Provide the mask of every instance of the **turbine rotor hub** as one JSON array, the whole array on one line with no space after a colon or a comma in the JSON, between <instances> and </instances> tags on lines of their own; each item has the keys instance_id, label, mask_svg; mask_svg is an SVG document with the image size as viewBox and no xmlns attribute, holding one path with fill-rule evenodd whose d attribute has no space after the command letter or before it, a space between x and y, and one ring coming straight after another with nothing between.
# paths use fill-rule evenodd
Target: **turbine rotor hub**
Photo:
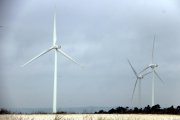
<instances>
[{"instance_id":1,"label":"turbine rotor hub","mask_svg":"<svg viewBox=\"0 0 180 120\"><path fill-rule=\"evenodd\" d=\"M54 44L53 49L60 49L62 47L59 45L55 45Z\"/></svg>"},{"instance_id":2,"label":"turbine rotor hub","mask_svg":"<svg viewBox=\"0 0 180 120\"><path fill-rule=\"evenodd\" d=\"M150 64L149 66L152 68L158 67L158 65L156 64Z\"/></svg>"},{"instance_id":3,"label":"turbine rotor hub","mask_svg":"<svg viewBox=\"0 0 180 120\"><path fill-rule=\"evenodd\" d=\"M139 79L143 79L143 76L141 75L138 76Z\"/></svg>"}]
</instances>

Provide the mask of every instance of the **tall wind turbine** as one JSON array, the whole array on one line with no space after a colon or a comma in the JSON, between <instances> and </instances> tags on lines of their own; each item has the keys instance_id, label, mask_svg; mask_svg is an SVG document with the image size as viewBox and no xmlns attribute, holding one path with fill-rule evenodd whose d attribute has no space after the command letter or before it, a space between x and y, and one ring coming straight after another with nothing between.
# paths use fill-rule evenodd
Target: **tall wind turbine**
<instances>
[{"instance_id":1,"label":"tall wind turbine","mask_svg":"<svg viewBox=\"0 0 180 120\"><path fill-rule=\"evenodd\" d=\"M144 76L152 72L147 73L143 75L138 75L129 61L128 59L128 61L129 63L137 78L136 82L135 83L134 89L131 101L132 101L134 93L138 79L139 81L139 103L138 107L140 110L141 106L141 78L142 80Z\"/></svg>"},{"instance_id":2,"label":"tall wind turbine","mask_svg":"<svg viewBox=\"0 0 180 120\"><path fill-rule=\"evenodd\" d=\"M157 64L153 64L153 53L154 49L155 37L157 36L154 36L154 39L152 53L151 61L149 65L150 66L148 66L139 73L137 74L139 74L147 69L151 67L152 69L152 106L154 106L154 73L157 75L160 80L164 83L157 73L154 69L155 67L159 67L158 66Z\"/></svg>"},{"instance_id":3,"label":"tall wind turbine","mask_svg":"<svg viewBox=\"0 0 180 120\"><path fill-rule=\"evenodd\" d=\"M22 66L20 67L23 67L34 60L48 52L52 50L53 49L55 49L55 61L54 76L54 87L53 102L53 113L56 113L56 108L57 92L57 52L61 53L61 54L74 62L80 66L82 67L84 66L82 66L70 57L60 50L61 46L60 45L56 45L56 37L57 39L56 34L56 8L55 6L54 21L54 27L53 42L53 46L44 51L29 61Z\"/></svg>"}]
</instances>

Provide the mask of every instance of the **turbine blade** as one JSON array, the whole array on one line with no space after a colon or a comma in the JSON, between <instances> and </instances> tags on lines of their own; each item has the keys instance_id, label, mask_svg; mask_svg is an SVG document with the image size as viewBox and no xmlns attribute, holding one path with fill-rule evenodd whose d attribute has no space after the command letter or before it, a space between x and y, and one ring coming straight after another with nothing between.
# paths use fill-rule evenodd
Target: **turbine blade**
<instances>
[{"instance_id":1,"label":"turbine blade","mask_svg":"<svg viewBox=\"0 0 180 120\"><path fill-rule=\"evenodd\" d=\"M140 72L138 74L142 73L144 71L150 67L148 66Z\"/></svg>"},{"instance_id":2,"label":"turbine blade","mask_svg":"<svg viewBox=\"0 0 180 120\"><path fill-rule=\"evenodd\" d=\"M132 101L134 93L136 86L138 79L138 77L135 83L134 89L131 101Z\"/></svg>"},{"instance_id":3,"label":"turbine blade","mask_svg":"<svg viewBox=\"0 0 180 120\"><path fill-rule=\"evenodd\" d=\"M57 36L56 35L56 5L55 7L54 20L54 28L53 41L53 45L57 44L56 43Z\"/></svg>"},{"instance_id":4,"label":"turbine blade","mask_svg":"<svg viewBox=\"0 0 180 120\"><path fill-rule=\"evenodd\" d=\"M59 49L56 50L63 55L77 64L83 68L83 66L78 63L70 57L63 52Z\"/></svg>"},{"instance_id":5,"label":"turbine blade","mask_svg":"<svg viewBox=\"0 0 180 120\"><path fill-rule=\"evenodd\" d=\"M153 57L154 45L156 34L154 37L153 47L152 52L151 65L153 61Z\"/></svg>"},{"instance_id":6,"label":"turbine blade","mask_svg":"<svg viewBox=\"0 0 180 120\"><path fill-rule=\"evenodd\" d=\"M128 59L127 59L129 63L135 74L137 77L136 73L137 74L133 67L132 66Z\"/></svg>"},{"instance_id":7,"label":"turbine blade","mask_svg":"<svg viewBox=\"0 0 180 120\"><path fill-rule=\"evenodd\" d=\"M150 73L152 73L152 71L143 75L141 76L144 76Z\"/></svg>"},{"instance_id":8,"label":"turbine blade","mask_svg":"<svg viewBox=\"0 0 180 120\"><path fill-rule=\"evenodd\" d=\"M44 51L29 61L22 66L20 67L23 67L34 60L48 52L53 49L52 47Z\"/></svg>"},{"instance_id":9,"label":"turbine blade","mask_svg":"<svg viewBox=\"0 0 180 120\"><path fill-rule=\"evenodd\" d=\"M149 68L149 66L147 67L137 74L138 75L144 71ZM134 75L133 79L135 77Z\"/></svg>"},{"instance_id":10,"label":"turbine blade","mask_svg":"<svg viewBox=\"0 0 180 120\"><path fill-rule=\"evenodd\" d=\"M155 69L154 71L155 73L163 83L164 83L157 73L156 73Z\"/></svg>"}]
</instances>

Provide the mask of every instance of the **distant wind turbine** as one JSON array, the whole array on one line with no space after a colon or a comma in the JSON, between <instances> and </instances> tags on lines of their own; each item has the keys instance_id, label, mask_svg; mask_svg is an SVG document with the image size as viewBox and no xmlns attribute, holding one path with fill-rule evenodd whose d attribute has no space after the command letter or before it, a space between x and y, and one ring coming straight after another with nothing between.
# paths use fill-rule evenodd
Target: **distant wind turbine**
<instances>
[{"instance_id":1,"label":"distant wind turbine","mask_svg":"<svg viewBox=\"0 0 180 120\"><path fill-rule=\"evenodd\" d=\"M137 74L139 74L147 69L151 67L152 69L152 106L154 106L154 73L157 75L160 80L164 83L157 73L154 69L155 67L159 67L158 66L157 64L153 64L153 53L154 49L155 37L157 36L154 36L154 39L152 52L151 63L148 65L150 66L148 66L139 73Z\"/></svg>"},{"instance_id":2,"label":"distant wind turbine","mask_svg":"<svg viewBox=\"0 0 180 120\"><path fill-rule=\"evenodd\" d=\"M137 79L135 83L134 89L131 101L132 101L134 93L138 79L139 81L139 103L138 107L140 110L141 106L141 78L142 80L144 76L152 72L147 73L143 75L138 75L133 67L129 61L128 59L128 61L129 63L137 78Z\"/></svg>"},{"instance_id":3,"label":"distant wind turbine","mask_svg":"<svg viewBox=\"0 0 180 120\"><path fill-rule=\"evenodd\" d=\"M55 6L54 21L54 27L53 42L53 46L46 50L41 53L26 63L21 67L23 67L34 60L48 52L52 50L53 49L55 49L55 62L54 77L54 88L53 103L53 113L56 113L56 108L57 92L57 52L61 53L61 54L74 62L80 66L82 67L84 66L82 66L70 57L60 50L61 46L60 45L56 45L56 37L57 39L56 32L56 6Z\"/></svg>"}]
</instances>

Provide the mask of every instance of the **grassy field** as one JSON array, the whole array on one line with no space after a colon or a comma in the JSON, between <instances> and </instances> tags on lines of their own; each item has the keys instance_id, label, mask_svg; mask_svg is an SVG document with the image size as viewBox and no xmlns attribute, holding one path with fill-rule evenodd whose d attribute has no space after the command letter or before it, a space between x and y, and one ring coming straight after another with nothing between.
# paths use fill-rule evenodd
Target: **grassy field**
<instances>
[{"instance_id":1,"label":"grassy field","mask_svg":"<svg viewBox=\"0 0 180 120\"><path fill-rule=\"evenodd\" d=\"M45 115L39 114L40 115L34 114L29 115L21 114L3 114L5 115L0 115L0 120L180 120L180 115L165 115L147 114L143 114L145 115L139 114L43 114Z\"/></svg>"}]
</instances>

